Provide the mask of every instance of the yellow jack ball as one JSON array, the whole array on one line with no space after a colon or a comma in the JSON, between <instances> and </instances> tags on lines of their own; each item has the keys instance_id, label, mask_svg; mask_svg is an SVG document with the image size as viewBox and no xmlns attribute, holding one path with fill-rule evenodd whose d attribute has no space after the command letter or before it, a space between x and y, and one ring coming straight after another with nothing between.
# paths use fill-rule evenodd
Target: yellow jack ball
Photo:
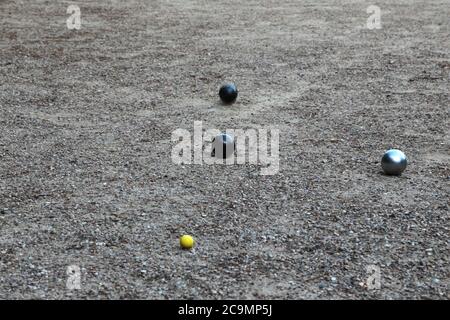
<instances>
[{"instance_id":1,"label":"yellow jack ball","mask_svg":"<svg viewBox=\"0 0 450 320\"><path fill-rule=\"evenodd\" d=\"M190 249L194 246L195 242L192 236L188 235L184 235L180 237L180 244L183 249Z\"/></svg>"}]
</instances>

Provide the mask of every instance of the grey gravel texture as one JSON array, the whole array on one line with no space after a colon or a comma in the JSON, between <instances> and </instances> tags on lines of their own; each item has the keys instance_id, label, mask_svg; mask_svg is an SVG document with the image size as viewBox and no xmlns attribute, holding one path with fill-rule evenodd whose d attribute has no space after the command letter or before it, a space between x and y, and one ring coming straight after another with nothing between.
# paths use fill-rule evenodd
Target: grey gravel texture
<instances>
[{"instance_id":1,"label":"grey gravel texture","mask_svg":"<svg viewBox=\"0 0 450 320\"><path fill-rule=\"evenodd\" d=\"M370 1L219 0L127 1L0 1L0 299L163 299L186 298L209 299L235 298L294 299L450 299L449 185L450 1L380 1L382 29L369 30L366 26ZM280 130L280 173L261 177L258 165L178 165L171 163L172 132L180 127L192 131L194 121L203 121L203 128L265 128L272 125ZM403 150L410 162L402 177L383 176L380 158L389 147ZM219 104L218 87L229 80L239 85L239 99L232 107ZM81 30L67 30L67 5L78 4L81 10ZM81 290L68 290L66 270L71 264L81 267ZM368 267L380 267L380 290L367 288ZM198 243L193 251L180 250L178 236L191 233Z\"/></svg>"}]
</instances>

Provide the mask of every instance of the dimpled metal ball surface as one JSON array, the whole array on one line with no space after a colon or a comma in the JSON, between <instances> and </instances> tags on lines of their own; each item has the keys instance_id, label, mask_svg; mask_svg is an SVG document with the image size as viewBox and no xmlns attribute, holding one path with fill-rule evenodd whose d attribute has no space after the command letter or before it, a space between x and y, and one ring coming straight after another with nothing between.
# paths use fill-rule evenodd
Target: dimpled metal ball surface
<instances>
[{"instance_id":1,"label":"dimpled metal ball surface","mask_svg":"<svg viewBox=\"0 0 450 320\"><path fill-rule=\"evenodd\" d=\"M224 85L220 88L219 93L220 98L224 103L229 104L234 103L236 100L238 95L238 91L236 85L230 83Z\"/></svg>"},{"instance_id":2,"label":"dimpled metal ball surface","mask_svg":"<svg viewBox=\"0 0 450 320\"><path fill-rule=\"evenodd\" d=\"M212 142L212 156L222 159L228 158L234 154L235 147L235 143L234 138L230 135L223 133L218 135L217 135Z\"/></svg>"},{"instance_id":3,"label":"dimpled metal ball surface","mask_svg":"<svg viewBox=\"0 0 450 320\"><path fill-rule=\"evenodd\" d=\"M382 168L385 173L389 175L401 175L401 174L405 169L407 165L407 159L405 155L402 151L394 149L393 149L386 151L382 158L381 162Z\"/></svg>"}]
</instances>

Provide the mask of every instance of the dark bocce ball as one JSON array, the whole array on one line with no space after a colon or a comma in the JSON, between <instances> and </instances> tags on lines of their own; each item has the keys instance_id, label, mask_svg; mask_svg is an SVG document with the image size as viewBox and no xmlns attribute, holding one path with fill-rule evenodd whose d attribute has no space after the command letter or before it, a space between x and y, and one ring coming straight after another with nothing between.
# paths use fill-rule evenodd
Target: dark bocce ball
<instances>
[{"instance_id":1,"label":"dark bocce ball","mask_svg":"<svg viewBox=\"0 0 450 320\"><path fill-rule=\"evenodd\" d=\"M234 154L235 148L235 142L234 137L228 134L224 133L218 135L213 139L212 144L212 151L211 155L216 158L223 159L228 158Z\"/></svg>"},{"instance_id":2,"label":"dark bocce ball","mask_svg":"<svg viewBox=\"0 0 450 320\"><path fill-rule=\"evenodd\" d=\"M234 84L230 83L222 86L219 91L219 96L223 103L227 104L231 104L235 102L237 98L238 94L238 92L237 88Z\"/></svg>"},{"instance_id":3,"label":"dark bocce ball","mask_svg":"<svg viewBox=\"0 0 450 320\"><path fill-rule=\"evenodd\" d=\"M407 163L407 159L405 155L402 151L394 149L391 149L386 152L383 156L381 162L382 168L386 175L401 175L404 170L406 169Z\"/></svg>"}]
</instances>

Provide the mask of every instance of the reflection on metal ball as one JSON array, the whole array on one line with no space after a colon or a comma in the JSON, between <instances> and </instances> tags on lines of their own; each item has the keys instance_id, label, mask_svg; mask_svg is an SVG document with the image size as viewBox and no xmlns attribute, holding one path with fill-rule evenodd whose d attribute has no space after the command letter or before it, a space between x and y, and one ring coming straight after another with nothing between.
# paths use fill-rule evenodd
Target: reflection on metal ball
<instances>
[{"instance_id":1,"label":"reflection on metal ball","mask_svg":"<svg viewBox=\"0 0 450 320\"><path fill-rule=\"evenodd\" d=\"M403 152L399 150L395 149L391 149L391 150L386 151L381 160L381 165L384 172L388 175L401 175L406 168L407 164L407 158Z\"/></svg>"}]
</instances>

